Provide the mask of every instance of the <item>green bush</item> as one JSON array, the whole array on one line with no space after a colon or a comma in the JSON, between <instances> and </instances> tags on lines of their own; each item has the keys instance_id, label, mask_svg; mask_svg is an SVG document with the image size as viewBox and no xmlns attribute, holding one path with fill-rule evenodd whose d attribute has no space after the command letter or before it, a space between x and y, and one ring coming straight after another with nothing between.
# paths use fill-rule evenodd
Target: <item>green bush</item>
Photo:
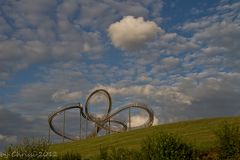
<instances>
[{"instance_id":1,"label":"green bush","mask_svg":"<svg viewBox=\"0 0 240 160\"><path fill-rule=\"evenodd\" d=\"M157 135L153 135L155 136L145 138L141 146L141 150L139 151L132 150L121 148L117 148L113 147L110 149L105 147L105 148L100 147L100 154L94 159L99 160L193 160L195 155L195 151L192 146L185 143L179 138L176 136L172 134L164 133L160 133Z\"/></svg>"},{"instance_id":2,"label":"green bush","mask_svg":"<svg viewBox=\"0 0 240 160\"><path fill-rule=\"evenodd\" d=\"M46 139L32 139L24 138L19 144L15 145L11 145L7 147L5 152L3 153L6 155L5 159L14 160L43 160L48 159L52 157L57 156L49 152L49 145Z\"/></svg>"},{"instance_id":3,"label":"green bush","mask_svg":"<svg viewBox=\"0 0 240 160\"><path fill-rule=\"evenodd\" d=\"M216 135L218 139L219 155L219 159L224 160L228 159L231 160L239 160L240 158L240 127L235 125L231 125L225 122L216 133Z\"/></svg>"},{"instance_id":4,"label":"green bush","mask_svg":"<svg viewBox=\"0 0 240 160\"><path fill-rule=\"evenodd\" d=\"M144 160L190 160L194 159L194 155L195 151L194 151L193 147L183 142L181 139L174 135L173 134L165 133L161 133L155 136L149 137L147 137L144 141L142 145L141 153L144 155L142 156Z\"/></svg>"},{"instance_id":5,"label":"green bush","mask_svg":"<svg viewBox=\"0 0 240 160\"><path fill-rule=\"evenodd\" d=\"M109 157L108 153L108 149L109 148L100 146L99 153L100 151L99 155L94 159L104 160L108 160L109 159L108 155Z\"/></svg>"},{"instance_id":6,"label":"green bush","mask_svg":"<svg viewBox=\"0 0 240 160\"><path fill-rule=\"evenodd\" d=\"M196 160L219 160L218 155L218 153L217 148L210 148L212 149L202 150L197 150L196 153Z\"/></svg>"}]
</instances>

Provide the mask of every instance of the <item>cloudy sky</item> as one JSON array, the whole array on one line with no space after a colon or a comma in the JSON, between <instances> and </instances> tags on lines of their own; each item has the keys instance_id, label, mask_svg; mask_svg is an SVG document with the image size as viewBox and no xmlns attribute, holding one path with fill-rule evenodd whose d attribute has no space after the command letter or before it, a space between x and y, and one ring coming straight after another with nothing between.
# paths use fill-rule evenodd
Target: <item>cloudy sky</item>
<instances>
[{"instance_id":1,"label":"cloudy sky","mask_svg":"<svg viewBox=\"0 0 240 160\"><path fill-rule=\"evenodd\" d=\"M159 123L166 123L183 120L213 117L240 115L240 2L236 0L202 0L198 1L184 0L175 0L171 1L163 0L0 0L0 152L6 144L14 143L24 136L46 136L48 132L47 116L59 106L72 102L79 102L84 103L88 94L96 88L105 88L112 94L113 102L113 107L135 101L146 103L154 110L155 116Z\"/></svg>"}]
</instances>

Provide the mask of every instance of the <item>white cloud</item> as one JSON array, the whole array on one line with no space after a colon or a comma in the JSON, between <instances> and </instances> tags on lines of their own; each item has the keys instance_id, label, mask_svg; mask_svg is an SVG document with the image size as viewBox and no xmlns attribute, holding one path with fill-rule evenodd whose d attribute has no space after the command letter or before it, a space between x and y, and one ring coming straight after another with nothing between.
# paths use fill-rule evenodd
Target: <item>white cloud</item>
<instances>
[{"instance_id":1,"label":"white cloud","mask_svg":"<svg viewBox=\"0 0 240 160\"><path fill-rule=\"evenodd\" d=\"M117 94L124 95L138 94L143 95L150 95L154 88L154 87L150 85L140 86L123 87L115 87L109 86L100 85L96 86L93 90L94 90L98 88L103 88L107 90L110 94L115 95Z\"/></svg>"},{"instance_id":2,"label":"white cloud","mask_svg":"<svg viewBox=\"0 0 240 160\"><path fill-rule=\"evenodd\" d=\"M4 141L11 144L14 143L18 142L17 141L17 136L7 136L0 134L0 142L3 141Z\"/></svg>"},{"instance_id":3,"label":"white cloud","mask_svg":"<svg viewBox=\"0 0 240 160\"><path fill-rule=\"evenodd\" d=\"M26 42L19 40L5 40L0 43L0 79L5 80L7 80L11 74L17 71L24 69L34 62L38 62L48 57L49 53L48 46L46 46L43 42L37 41L30 41Z\"/></svg>"},{"instance_id":4,"label":"white cloud","mask_svg":"<svg viewBox=\"0 0 240 160\"><path fill-rule=\"evenodd\" d=\"M2 40L0 46L0 84L3 86L8 79L2 76L4 72L10 75L10 76L20 70L25 69L35 63L40 64L45 60L55 61L56 60L66 61L70 60L77 61L81 58L83 53L93 59L101 57L103 49L101 40L101 36L98 31L86 32L77 26L70 17L79 12L80 6L78 1L73 0L59 2L44 0L38 1L25 0L21 1L14 1L3 3L2 10L5 16L0 17L0 39ZM11 22L7 20L11 18Z\"/></svg>"},{"instance_id":5,"label":"white cloud","mask_svg":"<svg viewBox=\"0 0 240 160\"><path fill-rule=\"evenodd\" d=\"M216 8L211 8L212 13L206 16L196 19L192 22L188 22L183 24L179 29L184 29L182 30L188 31L194 35L190 38L193 43L200 45L195 51L191 50L194 54L188 55L192 56L191 63L189 66L193 67L200 66L204 66L205 69L210 68L217 70L221 69L231 68L233 72L234 71L239 71L240 67L239 66L240 48L238 43L240 40L240 35L239 18L238 10L240 3L238 2L229 4L231 3L225 2L220 2Z\"/></svg>"},{"instance_id":6,"label":"white cloud","mask_svg":"<svg viewBox=\"0 0 240 160\"><path fill-rule=\"evenodd\" d=\"M147 52L153 51L151 52L156 52L159 54L173 54L186 53L190 51L193 51L199 48L198 42L197 44L196 41L193 41L192 38L188 38L183 36L176 33L170 33L164 32L157 38L159 39L153 42L154 43L149 43L149 50L148 48Z\"/></svg>"},{"instance_id":7,"label":"white cloud","mask_svg":"<svg viewBox=\"0 0 240 160\"><path fill-rule=\"evenodd\" d=\"M26 24L36 27L37 25L39 26L43 26L47 24L52 21L45 13L52 9L53 6L57 4L56 3L55 1L44 0L38 1L26 0L22 0L24 1L12 1L8 3L11 5L7 6L4 6L4 9L8 10L9 8L9 16L15 20L15 25L19 28L25 27Z\"/></svg>"},{"instance_id":8,"label":"white cloud","mask_svg":"<svg viewBox=\"0 0 240 160\"><path fill-rule=\"evenodd\" d=\"M205 21L201 20L203 21L193 22L185 23L182 27L182 29L193 31L205 28L211 24L210 21Z\"/></svg>"},{"instance_id":9,"label":"white cloud","mask_svg":"<svg viewBox=\"0 0 240 160\"><path fill-rule=\"evenodd\" d=\"M127 16L130 15L136 17L142 17L147 18L145 17L151 16L155 22L159 22L162 20L161 19L159 14L162 8L163 4L162 0L149 0L151 1L142 0L134 1L130 0L120 1L113 0L95 1L97 0L89 1L82 0L78 1L81 7L80 11L81 13L79 16L74 22L79 25L88 28L92 28L97 29L103 31L111 24L117 20L121 17Z\"/></svg>"},{"instance_id":10,"label":"white cloud","mask_svg":"<svg viewBox=\"0 0 240 160\"><path fill-rule=\"evenodd\" d=\"M218 6L217 9L218 10L220 10L225 11L230 9L235 10L233 9L238 10L239 10L240 6L240 2L235 2L237 3L227 4L222 6Z\"/></svg>"},{"instance_id":11,"label":"white cloud","mask_svg":"<svg viewBox=\"0 0 240 160\"><path fill-rule=\"evenodd\" d=\"M129 1L125 3L123 3L115 2L114 4L115 6L119 11L121 15L126 16L130 15L138 17L140 16L143 17L148 17L146 16L150 13L149 12L146 8L141 5L141 3L131 2L133 1Z\"/></svg>"},{"instance_id":12,"label":"white cloud","mask_svg":"<svg viewBox=\"0 0 240 160\"><path fill-rule=\"evenodd\" d=\"M58 14L58 18L60 19L64 19L68 17L69 16L71 16L74 12L75 11L78 9L78 2L74 0L66 0L68 1L64 1L58 6L57 10Z\"/></svg>"},{"instance_id":13,"label":"white cloud","mask_svg":"<svg viewBox=\"0 0 240 160\"><path fill-rule=\"evenodd\" d=\"M182 84L178 87L187 95L191 95L193 98L191 107L186 108L185 116L189 118L206 117L218 116L218 117L222 116L231 115L238 115L240 112L239 106L239 102L240 88L239 90L240 82L240 73L226 73L222 72L214 73L209 72L205 72L197 75L188 76L188 80L184 80Z\"/></svg>"},{"instance_id":14,"label":"white cloud","mask_svg":"<svg viewBox=\"0 0 240 160\"><path fill-rule=\"evenodd\" d=\"M192 96L188 96L181 92L178 88L169 86L170 87L161 87L161 88L151 85L140 85L125 87L114 87L110 86L99 85L93 89L103 88L105 89L112 95L135 96L143 98L142 100L147 98L150 98L151 100L155 99L157 103L162 101L162 102L169 101L169 104L173 103L177 104L190 105L192 100Z\"/></svg>"},{"instance_id":15,"label":"white cloud","mask_svg":"<svg viewBox=\"0 0 240 160\"><path fill-rule=\"evenodd\" d=\"M147 42L153 40L156 35L158 32L162 32L162 28L158 27L156 23L152 21L144 21L143 17L135 18L132 16L127 16L118 22L111 24L108 29L108 32L114 46L120 48L124 50L135 50L143 47L146 43Z\"/></svg>"},{"instance_id":16,"label":"white cloud","mask_svg":"<svg viewBox=\"0 0 240 160\"><path fill-rule=\"evenodd\" d=\"M70 91L66 89L64 90L60 90L56 92L51 96L52 100L57 102L58 101L67 101L67 102L71 101L75 101L80 99L83 95L81 91L70 92Z\"/></svg>"},{"instance_id":17,"label":"white cloud","mask_svg":"<svg viewBox=\"0 0 240 160\"><path fill-rule=\"evenodd\" d=\"M162 60L165 67L167 68L171 68L175 66L179 63L179 59L174 57L169 57L165 58Z\"/></svg>"},{"instance_id":18,"label":"white cloud","mask_svg":"<svg viewBox=\"0 0 240 160\"><path fill-rule=\"evenodd\" d=\"M208 46L223 47L227 48L229 53L227 54L235 54L239 53L239 50L240 48L238 43L240 39L240 28L238 24L230 23L224 21L220 23L215 23L208 27L198 33L195 34L193 38L197 41L202 41L206 43L207 41Z\"/></svg>"},{"instance_id":19,"label":"white cloud","mask_svg":"<svg viewBox=\"0 0 240 160\"><path fill-rule=\"evenodd\" d=\"M6 20L2 17L0 17L0 33L8 32L11 31L11 27L7 24Z\"/></svg>"},{"instance_id":20,"label":"white cloud","mask_svg":"<svg viewBox=\"0 0 240 160\"><path fill-rule=\"evenodd\" d=\"M222 47L218 46L220 47L210 46L212 47L203 48L202 50L204 53L212 55L217 54L226 53L224 52L228 51L226 48Z\"/></svg>"},{"instance_id":21,"label":"white cloud","mask_svg":"<svg viewBox=\"0 0 240 160\"><path fill-rule=\"evenodd\" d=\"M164 41L168 41L173 40L177 37L177 33L167 33L163 35L160 37L160 40Z\"/></svg>"},{"instance_id":22,"label":"white cloud","mask_svg":"<svg viewBox=\"0 0 240 160\"><path fill-rule=\"evenodd\" d=\"M133 115L135 116L131 116L131 127L136 127L142 125L146 122L148 117L140 115ZM159 124L159 120L154 116L153 126L154 125L158 125ZM128 124L129 126L129 123Z\"/></svg>"},{"instance_id":23,"label":"white cloud","mask_svg":"<svg viewBox=\"0 0 240 160\"><path fill-rule=\"evenodd\" d=\"M50 85L41 83L34 83L36 84L32 84L26 85L20 89L18 97L19 98L27 100L27 101L24 102L30 102L28 105L31 103L33 104L37 102L38 103L45 103L50 102L50 96L53 90L53 89Z\"/></svg>"}]
</instances>

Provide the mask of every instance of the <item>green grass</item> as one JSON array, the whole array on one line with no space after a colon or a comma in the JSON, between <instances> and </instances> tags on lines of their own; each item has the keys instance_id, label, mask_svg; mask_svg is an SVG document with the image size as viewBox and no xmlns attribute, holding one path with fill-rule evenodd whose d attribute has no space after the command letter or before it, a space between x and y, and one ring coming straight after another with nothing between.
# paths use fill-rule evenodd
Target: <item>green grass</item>
<instances>
[{"instance_id":1,"label":"green grass","mask_svg":"<svg viewBox=\"0 0 240 160\"><path fill-rule=\"evenodd\" d=\"M230 124L240 125L240 116L237 117L228 117L220 118L204 119L191 121L187 121L169 124L160 125L142 129L135 130L123 133L117 133L106 136L98 137L79 141L71 142L60 144L54 144L50 146L50 150L58 152L59 154L69 152L77 152L86 157L98 154L100 146L105 147L109 147L113 146L118 147L132 149L139 149L143 139L144 138L149 135L153 135L160 131L164 131L176 134L182 137L185 142L192 144L197 148L201 150L205 150L216 147L216 137L214 133L221 125L222 123L227 122Z\"/></svg>"}]
</instances>

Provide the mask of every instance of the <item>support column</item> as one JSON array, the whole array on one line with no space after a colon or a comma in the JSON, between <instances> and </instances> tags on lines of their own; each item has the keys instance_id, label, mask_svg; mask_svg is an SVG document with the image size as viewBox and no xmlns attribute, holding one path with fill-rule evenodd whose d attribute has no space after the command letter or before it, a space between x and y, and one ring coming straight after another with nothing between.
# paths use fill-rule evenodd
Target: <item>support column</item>
<instances>
[{"instance_id":1,"label":"support column","mask_svg":"<svg viewBox=\"0 0 240 160\"><path fill-rule=\"evenodd\" d=\"M51 134L50 136L51 132L50 126L49 124L48 133L48 142L50 145L51 141L50 143L51 139Z\"/></svg>"},{"instance_id":2,"label":"support column","mask_svg":"<svg viewBox=\"0 0 240 160\"><path fill-rule=\"evenodd\" d=\"M85 139L87 139L87 135L88 125L88 121L86 117L86 123L85 130L86 128L85 133Z\"/></svg>"},{"instance_id":3,"label":"support column","mask_svg":"<svg viewBox=\"0 0 240 160\"><path fill-rule=\"evenodd\" d=\"M79 133L80 131L79 136L79 140L80 140L82 135L81 134L82 123L82 119L81 115L82 117L81 113L81 109L79 109L80 115L80 121L79 119L80 127L79 125L80 129Z\"/></svg>"},{"instance_id":4,"label":"support column","mask_svg":"<svg viewBox=\"0 0 240 160\"><path fill-rule=\"evenodd\" d=\"M129 107L129 129L127 130L131 130L131 107Z\"/></svg>"},{"instance_id":5,"label":"support column","mask_svg":"<svg viewBox=\"0 0 240 160\"><path fill-rule=\"evenodd\" d=\"M64 143L65 137L64 139L65 133L65 111L64 111L63 124L63 140L62 140Z\"/></svg>"},{"instance_id":6,"label":"support column","mask_svg":"<svg viewBox=\"0 0 240 160\"><path fill-rule=\"evenodd\" d=\"M108 124L109 122L109 130L108 134L111 134L111 130L110 119L109 120Z\"/></svg>"}]
</instances>

